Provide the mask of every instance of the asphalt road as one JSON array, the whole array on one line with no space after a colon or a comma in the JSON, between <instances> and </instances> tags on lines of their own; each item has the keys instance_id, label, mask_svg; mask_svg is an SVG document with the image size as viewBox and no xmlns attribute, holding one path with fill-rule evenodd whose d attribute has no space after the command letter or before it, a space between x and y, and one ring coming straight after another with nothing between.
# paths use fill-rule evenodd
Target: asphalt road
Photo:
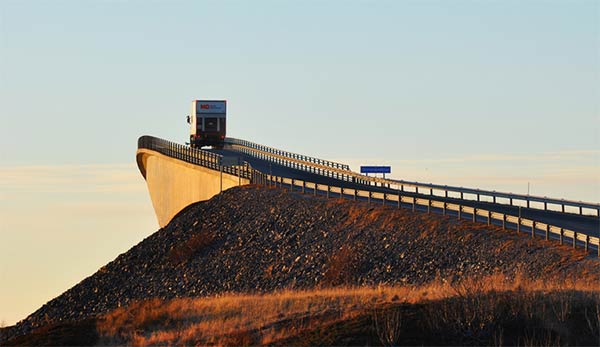
<instances>
[{"instance_id":1,"label":"asphalt road","mask_svg":"<svg viewBox=\"0 0 600 347\"><path fill-rule=\"evenodd\" d=\"M519 212L519 207L502 204L495 204L491 202L481 202L470 200L463 200L455 198L435 196L435 200L467 206L479 208L491 211L516 216L520 214L522 218L529 219L572 230L592 236L600 237L600 219L596 216L591 216L572 214L567 214L555 211L546 211L539 209L522 207ZM377 187L335 179L291 168L260 159L232 150L209 150L215 153L230 156L240 156L254 168L264 173L328 185L350 188L383 192L391 194L398 194L397 190L383 187ZM406 196L423 198L428 199L430 196L426 194L418 194L404 191L402 195Z\"/></svg>"}]
</instances>

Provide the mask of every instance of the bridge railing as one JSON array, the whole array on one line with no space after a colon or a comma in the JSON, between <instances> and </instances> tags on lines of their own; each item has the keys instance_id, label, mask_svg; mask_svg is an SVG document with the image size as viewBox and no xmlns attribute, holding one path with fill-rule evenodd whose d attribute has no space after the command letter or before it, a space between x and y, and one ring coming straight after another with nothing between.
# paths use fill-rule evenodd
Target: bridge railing
<instances>
[{"instance_id":1,"label":"bridge railing","mask_svg":"<svg viewBox=\"0 0 600 347\"><path fill-rule=\"evenodd\" d=\"M143 136L138 139L138 148L142 148L152 150L173 158L181 160L192 164L201 166L233 175L251 180L253 176L253 170L246 161L237 166L221 166L221 160L222 156L218 154L194 148L151 136Z\"/></svg>"},{"instance_id":2,"label":"bridge railing","mask_svg":"<svg viewBox=\"0 0 600 347\"><path fill-rule=\"evenodd\" d=\"M350 171L349 165L340 163L317 158L295 153L285 151L271 147L262 145L248 141L234 138L229 138L229 137L224 140L228 144L241 146L253 149L262 152L275 155L279 158L289 159L290 163L296 164L299 162L305 162L319 165L331 168Z\"/></svg>"},{"instance_id":3,"label":"bridge railing","mask_svg":"<svg viewBox=\"0 0 600 347\"><path fill-rule=\"evenodd\" d=\"M245 154L276 163L280 165L345 181L373 186L383 186L404 192L412 192L416 194L482 202L481 201L514 206L522 206L530 208L549 210L566 213L594 215L600 218L600 204L587 202L519 194L433 184L402 180L387 179L367 176L351 171L348 165L341 164L320 159L299 155L260 145L248 141L231 138L227 138L228 143L237 150Z\"/></svg>"},{"instance_id":4,"label":"bridge railing","mask_svg":"<svg viewBox=\"0 0 600 347\"><path fill-rule=\"evenodd\" d=\"M413 189L415 193L433 196L440 196L454 198L459 198L465 200L491 202L496 204L498 203L513 206L517 206L516 202L520 202L524 207L531 208L542 209L546 211L551 210L563 213L572 213L581 215L588 214L600 216L600 204L587 202L536 196L532 195L509 193L443 185L430 184L400 180L387 179L384 183L380 180L369 180L369 185L376 185L377 183L386 184L404 192L407 187ZM435 195L436 192L442 195Z\"/></svg>"},{"instance_id":5,"label":"bridge railing","mask_svg":"<svg viewBox=\"0 0 600 347\"><path fill-rule=\"evenodd\" d=\"M256 172L253 179L253 183L268 185L305 193L309 193L330 198L337 198L366 201L370 204L392 205L398 208L409 208L413 211L422 210L428 213L439 213L443 215L455 215L459 220L466 219L491 225L501 226L503 230L510 229L530 234L532 238L541 238L547 240L555 240L561 244L569 244L574 248L584 248L587 253L595 246L597 256L600 257L600 238L576 231L521 217L463 205L450 203L429 198L421 198L402 195L402 193L392 194L335 186L319 184L312 182L265 174L260 172Z\"/></svg>"}]
</instances>

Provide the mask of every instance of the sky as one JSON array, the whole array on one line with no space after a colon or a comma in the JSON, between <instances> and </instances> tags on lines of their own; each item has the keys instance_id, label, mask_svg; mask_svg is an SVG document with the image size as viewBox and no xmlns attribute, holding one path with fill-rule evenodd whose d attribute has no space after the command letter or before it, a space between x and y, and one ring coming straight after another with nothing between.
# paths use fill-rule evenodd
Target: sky
<instances>
[{"instance_id":1,"label":"sky","mask_svg":"<svg viewBox=\"0 0 600 347\"><path fill-rule=\"evenodd\" d=\"M24 1L0 0L0 324L13 325L158 229L145 183L135 164L136 138L147 134L183 143L188 137L187 115L193 99L226 99L228 103L228 135L294 152L347 163L356 171L360 165L392 165L392 177L415 181L524 193L585 201L600 202L600 5L599 1L307 1Z\"/></svg>"}]
</instances>

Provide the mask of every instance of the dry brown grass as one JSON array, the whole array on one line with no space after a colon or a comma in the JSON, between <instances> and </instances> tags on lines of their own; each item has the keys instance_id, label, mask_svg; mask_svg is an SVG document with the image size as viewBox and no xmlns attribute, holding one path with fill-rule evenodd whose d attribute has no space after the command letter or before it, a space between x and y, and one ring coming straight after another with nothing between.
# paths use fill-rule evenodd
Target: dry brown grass
<instances>
[{"instance_id":1,"label":"dry brown grass","mask_svg":"<svg viewBox=\"0 0 600 347\"><path fill-rule=\"evenodd\" d=\"M373 287L338 287L299 291L288 290L259 295L228 294L205 298L181 298L165 302L157 299L134 303L128 307L116 309L99 320L98 329L103 344L124 343L140 346L155 345L193 345L200 344L233 345L270 344L319 326L350 319L367 312L374 312L384 305L401 303L414 304L452 298L458 299L445 311L436 313L429 324L450 324L466 331L476 329L483 331L492 324L498 313L490 309L490 299L482 300L481 295L500 292L541 293L575 291L598 293L597 282L583 283L576 281L531 281L518 274L509 279L502 275L494 275L478 280L468 280L452 284L441 281L418 287L387 286ZM554 315L557 322L568 319L573 299L566 296L553 301L553 306L544 307L548 313ZM398 333L397 323L401 316L390 322L385 316L377 316L378 328L389 344ZM512 309L516 312L527 312L531 315L538 311L532 300ZM594 333L598 330L598 310L586 312Z\"/></svg>"}]
</instances>

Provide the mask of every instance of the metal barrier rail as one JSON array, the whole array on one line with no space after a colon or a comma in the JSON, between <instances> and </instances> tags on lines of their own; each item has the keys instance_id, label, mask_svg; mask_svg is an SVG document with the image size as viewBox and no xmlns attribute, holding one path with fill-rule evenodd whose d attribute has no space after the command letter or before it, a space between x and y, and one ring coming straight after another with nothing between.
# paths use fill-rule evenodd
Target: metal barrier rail
<instances>
[{"instance_id":1,"label":"metal barrier rail","mask_svg":"<svg viewBox=\"0 0 600 347\"><path fill-rule=\"evenodd\" d=\"M332 168L324 165L286 157L277 154L265 152L260 150L236 144L229 144L228 147L241 153L263 160L272 162L276 164L294 169L301 170L310 173L314 173L323 176L347 181L351 181L351 176L347 173L353 174L352 171L341 169Z\"/></svg>"},{"instance_id":2,"label":"metal barrier rail","mask_svg":"<svg viewBox=\"0 0 600 347\"><path fill-rule=\"evenodd\" d=\"M492 203L515 206L515 202L523 201L527 208L542 209L546 211L553 205L561 208L556 212L577 214L571 211L576 210L580 216L585 212L594 211L596 217L600 217L600 204L594 203L510 193L492 191L452 186L431 184L401 180L386 179L375 177L371 177L351 171L347 165L327 165L328 161L289 153L243 140L229 138L225 140L242 153L285 166L345 181L373 186L379 184L396 190L405 191L405 188L412 188L416 194L424 194L423 189L427 190L430 196L436 196L433 191L441 191L446 198L457 198L480 202L482 198L490 198ZM532 202L541 203L544 207L538 207L531 204ZM465 198L465 194L474 196L470 199ZM451 193L458 196L449 196ZM502 201L497 199L503 199L508 201Z\"/></svg>"},{"instance_id":3,"label":"metal barrier rail","mask_svg":"<svg viewBox=\"0 0 600 347\"><path fill-rule=\"evenodd\" d=\"M548 210L548 205L555 205L561 207L559 212L566 213L571 213L566 208L576 209L579 215L583 215L584 209L595 211L595 216L600 216L600 204L580 201L576 201L520 194L507 193L460 187L455 187L444 185L429 184L399 180L386 179L386 183L398 187L403 191L405 186L416 188L414 192L422 194L418 188L423 188L429 190L429 195L434 196L433 191L435 190L444 192L444 197L449 197L449 193L455 193L460 195L460 199L465 199L463 194L469 194L475 196L477 201L482 201L481 198L484 197L491 198L493 203L500 203L496 200L500 198L508 200L508 205L514 206L514 201L523 201L527 208L533 208L542 209L542 208L532 207L531 202L537 202L543 204L543 210Z\"/></svg>"},{"instance_id":4,"label":"metal barrier rail","mask_svg":"<svg viewBox=\"0 0 600 347\"><path fill-rule=\"evenodd\" d=\"M173 158L178 159L193 164L216 170L221 170L225 173L252 180L256 172L246 161L243 165L235 166L221 166L220 163L222 156L218 154L213 153L199 149L196 149L173 142L150 136L143 136L138 139L138 148L142 148L152 150Z\"/></svg>"},{"instance_id":5,"label":"metal barrier rail","mask_svg":"<svg viewBox=\"0 0 600 347\"><path fill-rule=\"evenodd\" d=\"M465 219L465 214L474 222L484 222L488 225L494 224L501 226L503 230L512 229L518 232L529 232L532 238L539 236L547 240L558 240L561 245L568 241L574 248L583 247L586 252L590 251L591 246L595 246L597 250L597 256L600 257L600 238L533 220L477 208L428 199L406 196L400 194L391 194L326 185L294 179L268 175L263 174L261 182L268 185L289 188L291 192L296 189L303 193L311 189L314 195L324 195L328 198L332 197L343 198L348 197L353 200L364 199L370 204L375 200L379 200L382 205L395 205L398 209L402 208L402 203L411 205L412 211L416 211L418 205L426 208L427 213L431 213L436 207L444 216L450 211L456 212L458 220Z\"/></svg>"},{"instance_id":6,"label":"metal barrier rail","mask_svg":"<svg viewBox=\"0 0 600 347\"><path fill-rule=\"evenodd\" d=\"M229 144L238 145L258 150L264 152L274 154L278 156L290 159L297 161L301 161L320 165L332 168L338 169L345 170L349 171L350 169L348 165L336 162L321 159L285 151L244 140L233 138L225 138L225 143Z\"/></svg>"}]
</instances>

